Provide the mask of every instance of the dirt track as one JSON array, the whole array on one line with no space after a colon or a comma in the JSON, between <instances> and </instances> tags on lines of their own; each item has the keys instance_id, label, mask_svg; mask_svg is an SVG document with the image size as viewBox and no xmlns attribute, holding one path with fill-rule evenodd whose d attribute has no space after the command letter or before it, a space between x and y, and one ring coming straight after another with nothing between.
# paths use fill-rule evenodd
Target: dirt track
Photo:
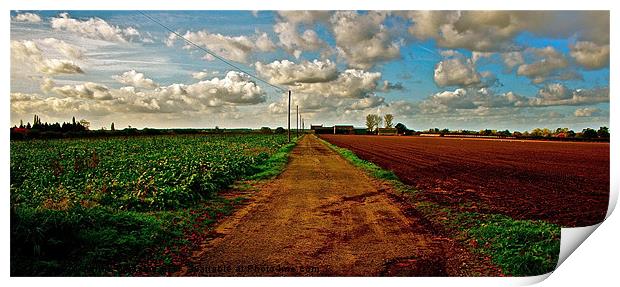
<instances>
[{"instance_id":1,"label":"dirt track","mask_svg":"<svg viewBox=\"0 0 620 287\"><path fill-rule=\"evenodd\" d=\"M404 215L398 203L391 200L389 187L371 179L312 136L304 137L292 152L288 166L280 176L263 186L251 203L238 211L215 228L213 239L205 243L202 249L194 254L193 260L177 275L186 276L378 276L382 275L439 276L498 275L498 269L476 259L452 240L436 234L425 227L424 220L414 214Z\"/></svg>"}]
</instances>

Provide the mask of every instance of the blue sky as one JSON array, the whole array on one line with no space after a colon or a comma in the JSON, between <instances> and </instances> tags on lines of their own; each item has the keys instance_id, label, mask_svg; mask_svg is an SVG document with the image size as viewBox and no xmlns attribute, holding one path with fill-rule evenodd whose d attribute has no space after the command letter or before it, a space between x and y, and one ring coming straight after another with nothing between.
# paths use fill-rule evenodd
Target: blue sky
<instances>
[{"instance_id":1,"label":"blue sky","mask_svg":"<svg viewBox=\"0 0 620 287\"><path fill-rule=\"evenodd\" d=\"M204 48L241 66L245 71L293 93L294 105L298 105L307 123L364 125L364 115L393 113L396 121L418 130L428 128L529 130L537 127L582 129L609 125L609 13L603 12L422 11L378 12L354 11L147 11L149 15ZM89 120L93 128L107 127L114 121L116 127L239 127L282 126L286 124L285 95L266 84L259 82L194 48L135 11L11 11L11 125L30 120L35 112L45 121L65 121L73 116Z\"/></svg>"}]
</instances>

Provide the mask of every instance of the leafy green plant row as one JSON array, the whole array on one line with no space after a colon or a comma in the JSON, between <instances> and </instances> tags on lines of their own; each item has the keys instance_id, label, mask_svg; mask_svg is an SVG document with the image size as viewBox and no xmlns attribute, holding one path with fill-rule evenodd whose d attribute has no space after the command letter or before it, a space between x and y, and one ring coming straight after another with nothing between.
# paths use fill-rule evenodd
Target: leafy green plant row
<instances>
[{"instance_id":1,"label":"leafy green plant row","mask_svg":"<svg viewBox=\"0 0 620 287\"><path fill-rule=\"evenodd\" d=\"M69 140L60 140L11 142L11 276L23 276L165 275L178 270L184 258L208 236L209 226L222 216L229 214L244 198L225 199L216 193L237 179L261 179L273 177L282 171L288 160L288 154L295 144L286 144L286 137L281 135L253 135L170 136Z\"/></svg>"},{"instance_id":2,"label":"leafy green plant row","mask_svg":"<svg viewBox=\"0 0 620 287\"><path fill-rule=\"evenodd\" d=\"M123 210L162 210L186 207L202 199L211 198L217 191L242 177L256 173L257 166L263 165L287 140L283 135L254 135L169 136L137 137L130 138L22 141L11 143L11 204L18 206L43 207L53 209L66 209L73 206L103 206Z\"/></svg>"}]
</instances>

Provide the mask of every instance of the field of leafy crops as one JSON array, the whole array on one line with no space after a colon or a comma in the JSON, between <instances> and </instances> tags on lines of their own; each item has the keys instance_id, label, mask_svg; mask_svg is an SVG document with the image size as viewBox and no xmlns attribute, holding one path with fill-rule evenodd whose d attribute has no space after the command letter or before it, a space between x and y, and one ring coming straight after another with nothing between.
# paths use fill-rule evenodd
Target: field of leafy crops
<instances>
[{"instance_id":1,"label":"field of leafy crops","mask_svg":"<svg viewBox=\"0 0 620 287\"><path fill-rule=\"evenodd\" d=\"M16 275L95 275L110 271L119 262L130 265L136 263L135 259L175 242L181 242L189 234L204 232L203 225L214 221L220 215L230 212L235 202L218 196L218 191L241 179L275 175L278 171L273 168L286 164L286 154L292 147L284 135L239 134L235 135L189 135L85 139L14 141L10 145L11 209L11 274Z\"/></svg>"},{"instance_id":2,"label":"field of leafy crops","mask_svg":"<svg viewBox=\"0 0 620 287\"><path fill-rule=\"evenodd\" d=\"M124 210L160 210L183 207L202 199L210 197L221 188L241 177L255 172L254 168L265 160L286 142L286 137L278 135L239 135L235 136L169 136L130 138L26 141L11 143L11 204L56 209L65 209L75 205L87 207L99 205Z\"/></svg>"}]
</instances>

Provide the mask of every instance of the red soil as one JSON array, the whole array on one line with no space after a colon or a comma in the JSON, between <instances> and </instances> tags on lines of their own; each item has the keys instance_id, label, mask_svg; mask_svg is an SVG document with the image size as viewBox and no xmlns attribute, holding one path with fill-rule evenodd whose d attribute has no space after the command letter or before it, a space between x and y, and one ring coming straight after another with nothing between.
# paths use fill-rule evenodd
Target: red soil
<instances>
[{"instance_id":1,"label":"red soil","mask_svg":"<svg viewBox=\"0 0 620 287\"><path fill-rule=\"evenodd\" d=\"M502 213L517 219L537 219L559 224L564 227L586 226L598 223L604 219L608 206L610 175L609 143L590 143L444 138L367 136L335 135L320 135L323 139L354 152L361 158L370 161L395 172L402 181L421 190L423 198L447 206L485 213Z\"/></svg>"}]
</instances>

